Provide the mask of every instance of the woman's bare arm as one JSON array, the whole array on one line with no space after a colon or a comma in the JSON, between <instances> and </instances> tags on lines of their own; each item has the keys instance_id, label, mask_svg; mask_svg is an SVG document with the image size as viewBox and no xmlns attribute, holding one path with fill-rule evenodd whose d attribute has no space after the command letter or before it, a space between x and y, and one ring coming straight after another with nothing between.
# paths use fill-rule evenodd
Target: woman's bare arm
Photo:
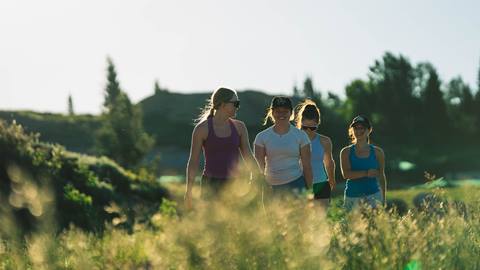
<instances>
[{"instance_id":1,"label":"woman's bare arm","mask_svg":"<svg viewBox=\"0 0 480 270\"><path fill-rule=\"evenodd\" d=\"M331 190L333 190L336 184L335 173L335 162L333 158L332 149L332 141L327 137L322 135L322 139L323 143L322 144L324 148L324 156L323 160Z\"/></svg>"}]
</instances>

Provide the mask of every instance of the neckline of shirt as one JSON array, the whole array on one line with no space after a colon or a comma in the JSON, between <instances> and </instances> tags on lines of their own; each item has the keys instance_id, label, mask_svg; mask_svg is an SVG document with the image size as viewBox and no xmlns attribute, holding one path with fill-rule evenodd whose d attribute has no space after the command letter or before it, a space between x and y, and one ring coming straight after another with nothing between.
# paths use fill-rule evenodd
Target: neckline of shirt
<instances>
[{"instance_id":1,"label":"neckline of shirt","mask_svg":"<svg viewBox=\"0 0 480 270\"><path fill-rule=\"evenodd\" d=\"M291 124L289 126L289 130L285 133L284 134L280 134L276 132L275 132L273 124L271 127L271 129L272 133L281 138L282 137L284 137L289 134L292 130L292 128L296 128Z\"/></svg>"}]
</instances>

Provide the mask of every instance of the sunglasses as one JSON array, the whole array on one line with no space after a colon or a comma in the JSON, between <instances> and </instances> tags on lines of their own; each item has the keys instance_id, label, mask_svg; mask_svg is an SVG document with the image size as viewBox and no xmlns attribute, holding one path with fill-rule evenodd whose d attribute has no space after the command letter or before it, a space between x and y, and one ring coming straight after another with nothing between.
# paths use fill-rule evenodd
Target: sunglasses
<instances>
[{"instance_id":1,"label":"sunglasses","mask_svg":"<svg viewBox=\"0 0 480 270\"><path fill-rule=\"evenodd\" d=\"M239 108L240 106L240 101L239 100L237 101L228 101L225 103L232 103L234 107Z\"/></svg>"},{"instance_id":2,"label":"sunglasses","mask_svg":"<svg viewBox=\"0 0 480 270\"><path fill-rule=\"evenodd\" d=\"M316 131L317 129L317 127L303 126L302 124L302 128L303 130L307 130L307 129L312 131Z\"/></svg>"}]
</instances>

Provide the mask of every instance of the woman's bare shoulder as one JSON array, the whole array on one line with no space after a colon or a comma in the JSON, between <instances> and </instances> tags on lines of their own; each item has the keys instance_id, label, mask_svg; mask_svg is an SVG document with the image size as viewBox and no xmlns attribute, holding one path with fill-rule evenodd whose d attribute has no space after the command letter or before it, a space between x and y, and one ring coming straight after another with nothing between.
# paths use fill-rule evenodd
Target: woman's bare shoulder
<instances>
[{"instance_id":1,"label":"woman's bare shoulder","mask_svg":"<svg viewBox=\"0 0 480 270\"><path fill-rule=\"evenodd\" d=\"M379 154L384 155L384 153L383 149L378 146L374 146L376 145L373 146L376 153L377 154Z\"/></svg>"},{"instance_id":2,"label":"woman's bare shoulder","mask_svg":"<svg viewBox=\"0 0 480 270\"><path fill-rule=\"evenodd\" d=\"M340 152L340 154L349 154L351 149L352 145L348 145L348 146L343 147Z\"/></svg>"},{"instance_id":3,"label":"woman's bare shoulder","mask_svg":"<svg viewBox=\"0 0 480 270\"><path fill-rule=\"evenodd\" d=\"M231 119L234 124L234 125L239 133L241 134L245 131L247 130L245 123L243 121L235 119Z\"/></svg>"},{"instance_id":4,"label":"woman's bare shoulder","mask_svg":"<svg viewBox=\"0 0 480 270\"><path fill-rule=\"evenodd\" d=\"M208 135L208 121L206 120L202 120L195 125L194 129L193 134L197 134L203 137L204 136Z\"/></svg>"},{"instance_id":5,"label":"woman's bare shoulder","mask_svg":"<svg viewBox=\"0 0 480 270\"><path fill-rule=\"evenodd\" d=\"M331 139L329 139L331 138L322 134L319 134L321 143L324 144L330 144L331 146L332 142Z\"/></svg>"}]
</instances>

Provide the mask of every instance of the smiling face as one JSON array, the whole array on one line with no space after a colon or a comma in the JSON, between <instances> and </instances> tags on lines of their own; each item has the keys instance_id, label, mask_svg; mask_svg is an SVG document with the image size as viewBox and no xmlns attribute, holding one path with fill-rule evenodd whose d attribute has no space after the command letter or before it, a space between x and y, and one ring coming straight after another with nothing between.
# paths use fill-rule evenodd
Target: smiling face
<instances>
[{"instance_id":1,"label":"smiling face","mask_svg":"<svg viewBox=\"0 0 480 270\"><path fill-rule=\"evenodd\" d=\"M357 141L368 140L368 136L370 135L371 131L371 129L366 127L365 125L361 123L358 123L349 128L353 131L351 132L356 142Z\"/></svg>"},{"instance_id":2,"label":"smiling face","mask_svg":"<svg viewBox=\"0 0 480 270\"><path fill-rule=\"evenodd\" d=\"M292 114L292 111L288 108L282 107L272 108L272 115L275 122L276 123L288 123Z\"/></svg>"}]
</instances>

